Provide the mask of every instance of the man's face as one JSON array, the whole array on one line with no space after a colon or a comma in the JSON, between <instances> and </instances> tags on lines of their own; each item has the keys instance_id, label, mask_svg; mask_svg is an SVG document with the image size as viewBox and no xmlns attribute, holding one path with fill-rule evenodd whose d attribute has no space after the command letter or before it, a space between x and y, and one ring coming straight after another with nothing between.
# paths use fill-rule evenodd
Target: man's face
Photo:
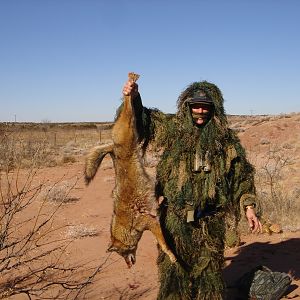
<instances>
[{"instance_id":1,"label":"man's face","mask_svg":"<svg viewBox=\"0 0 300 300\"><path fill-rule=\"evenodd\" d=\"M207 123L210 119L212 111L212 106L207 104L199 103L195 103L190 106L193 120L196 125L203 125Z\"/></svg>"}]
</instances>

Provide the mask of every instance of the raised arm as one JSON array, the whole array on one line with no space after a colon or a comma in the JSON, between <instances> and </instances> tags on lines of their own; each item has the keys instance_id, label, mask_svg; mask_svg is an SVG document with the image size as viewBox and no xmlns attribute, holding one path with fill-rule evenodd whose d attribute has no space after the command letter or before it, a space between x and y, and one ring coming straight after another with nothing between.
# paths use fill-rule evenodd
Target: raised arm
<instances>
[{"instance_id":1,"label":"raised arm","mask_svg":"<svg viewBox=\"0 0 300 300\"><path fill-rule=\"evenodd\" d=\"M139 91L138 84L129 79L125 83L122 90L122 94L125 96L131 96L133 100L133 107L135 112L135 116L137 125L138 137L140 143L142 143L142 148L145 150L150 142L153 142L157 145L161 146L161 141L164 140L163 136L168 128L167 124L171 120L173 115L163 113L157 109L144 107L142 101ZM117 113L117 117L122 108L122 104L118 109Z\"/></svg>"}]
</instances>

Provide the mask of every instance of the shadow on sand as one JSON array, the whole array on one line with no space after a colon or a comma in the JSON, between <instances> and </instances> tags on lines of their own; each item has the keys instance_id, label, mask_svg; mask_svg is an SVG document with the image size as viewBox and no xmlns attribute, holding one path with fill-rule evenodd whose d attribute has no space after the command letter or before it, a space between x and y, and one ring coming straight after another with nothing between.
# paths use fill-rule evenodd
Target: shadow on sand
<instances>
[{"instance_id":1,"label":"shadow on sand","mask_svg":"<svg viewBox=\"0 0 300 300\"><path fill-rule=\"evenodd\" d=\"M227 284L227 299L229 300L247 299L239 293L236 287L236 281L245 273L257 266L262 265L266 266L273 271L283 272L291 274L293 278L298 280L300 277L300 238L294 238L274 244L270 244L269 242L257 242L249 244L244 244L235 251L232 256L226 257L226 261L231 261L231 264L226 267L223 272L226 284ZM299 287L293 282L288 290L287 295ZM300 294L288 299L299 299Z\"/></svg>"}]
</instances>

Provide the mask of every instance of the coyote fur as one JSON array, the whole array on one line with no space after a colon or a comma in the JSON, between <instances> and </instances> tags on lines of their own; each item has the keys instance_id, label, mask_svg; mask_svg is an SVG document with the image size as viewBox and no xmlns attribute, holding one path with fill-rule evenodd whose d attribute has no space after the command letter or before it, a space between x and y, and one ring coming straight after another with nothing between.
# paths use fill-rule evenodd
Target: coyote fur
<instances>
[{"instance_id":1,"label":"coyote fur","mask_svg":"<svg viewBox=\"0 0 300 300\"><path fill-rule=\"evenodd\" d=\"M176 258L167 245L164 238L156 212L158 206L158 202L155 196L154 184L146 172L142 163L138 141L135 116L131 96L124 96L124 104L121 112L116 121L112 130L112 137L113 143L97 147L86 157L85 176L87 184L91 181L95 175L102 161L106 154L110 154L113 160L116 179L113 193L114 201L114 206L111 224L111 242L108 251L115 251L123 257L130 268L136 261L135 257L138 243L142 235L144 230L150 230L156 238L158 243L163 251L167 254L172 262L176 262ZM140 75L129 73L129 79L135 82Z\"/></svg>"}]
</instances>

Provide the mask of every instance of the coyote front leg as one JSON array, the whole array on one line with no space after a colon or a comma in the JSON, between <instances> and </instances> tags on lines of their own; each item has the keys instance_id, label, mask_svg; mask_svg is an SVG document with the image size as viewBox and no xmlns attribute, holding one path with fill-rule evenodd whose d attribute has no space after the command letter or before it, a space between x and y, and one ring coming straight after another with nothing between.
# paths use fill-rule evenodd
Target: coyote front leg
<instances>
[{"instance_id":1,"label":"coyote front leg","mask_svg":"<svg viewBox=\"0 0 300 300\"><path fill-rule=\"evenodd\" d=\"M175 263L177 260L173 253L172 252L167 245L161 229L161 227L158 220L155 218L153 218L151 223L149 229L153 234L156 238L158 243L160 246L163 252L167 254L169 257L172 263Z\"/></svg>"}]
</instances>

